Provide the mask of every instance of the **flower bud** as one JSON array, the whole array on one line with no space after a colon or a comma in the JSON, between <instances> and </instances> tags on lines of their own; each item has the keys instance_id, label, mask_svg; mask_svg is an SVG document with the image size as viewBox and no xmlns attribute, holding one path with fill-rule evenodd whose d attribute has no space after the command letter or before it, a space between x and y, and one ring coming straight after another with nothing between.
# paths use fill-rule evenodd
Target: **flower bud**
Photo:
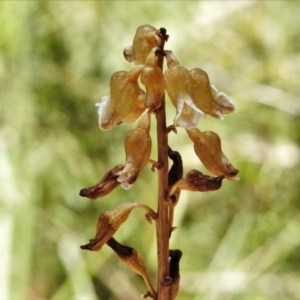
<instances>
[{"instance_id":1,"label":"flower bud","mask_svg":"<svg viewBox=\"0 0 300 300\"><path fill-rule=\"evenodd\" d=\"M164 77L161 69L157 63L157 55L158 51L160 51L158 47L154 47L151 51L147 57L145 65L141 73L141 83L146 87L146 93L145 106L149 109L153 111L161 106L161 100L164 93L165 89Z\"/></svg>"},{"instance_id":2,"label":"flower bud","mask_svg":"<svg viewBox=\"0 0 300 300\"><path fill-rule=\"evenodd\" d=\"M141 70L143 66L137 66L128 72L126 71L120 71L115 73L111 76L110 85L110 94L106 95L102 97L101 102L95 105L99 107L98 111L99 117L99 127L103 130L109 130L117 125L121 124L131 111L135 109L138 98L142 96L144 93L139 87L138 80Z\"/></svg>"},{"instance_id":3,"label":"flower bud","mask_svg":"<svg viewBox=\"0 0 300 300\"><path fill-rule=\"evenodd\" d=\"M191 128L195 127L198 123L199 119L205 116L201 109L196 106L192 98L192 82L188 70L181 66L180 66L178 61L171 51L165 51L167 59L168 70L165 71L164 76L165 80L166 90L173 104L176 108L176 115L174 121L174 126L180 126L186 128Z\"/></svg>"},{"instance_id":4,"label":"flower bud","mask_svg":"<svg viewBox=\"0 0 300 300\"><path fill-rule=\"evenodd\" d=\"M124 56L126 60L135 64L145 64L147 57L151 50L155 47L160 47L163 43L163 39L166 39L166 37L162 36L157 29L150 25L145 25L138 27L135 35L133 41L133 45L126 47L123 52Z\"/></svg>"},{"instance_id":5,"label":"flower bud","mask_svg":"<svg viewBox=\"0 0 300 300\"><path fill-rule=\"evenodd\" d=\"M151 138L149 134L150 128L150 112L144 115L139 122L136 129L134 129L128 132L125 138L125 143L126 163L124 169L118 173L119 176L117 180L121 182L121 186L125 189L129 189L136 180L141 171L144 169L149 160L151 151L151 144L152 146Z\"/></svg>"},{"instance_id":6,"label":"flower bud","mask_svg":"<svg viewBox=\"0 0 300 300\"><path fill-rule=\"evenodd\" d=\"M196 128L191 129L186 129L189 136L194 143L194 149L196 154L199 158L207 170L213 174L219 176L223 175L227 179L236 181L240 179L237 175L239 171L233 167L227 158L222 151L221 146L221 141L219 136L215 133L211 131L202 132Z\"/></svg>"},{"instance_id":7,"label":"flower bud","mask_svg":"<svg viewBox=\"0 0 300 300\"><path fill-rule=\"evenodd\" d=\"M233 112L235 108L233 101L223 92L219 92L215 87L210 85L209 77L205 71L199 68L196 68L189 71L191 77L192 83L192 93L194 101L197 107L201 109L204 113L216 118L222 118L222 114L227 114Z\"/></svg>"}]
</instances>

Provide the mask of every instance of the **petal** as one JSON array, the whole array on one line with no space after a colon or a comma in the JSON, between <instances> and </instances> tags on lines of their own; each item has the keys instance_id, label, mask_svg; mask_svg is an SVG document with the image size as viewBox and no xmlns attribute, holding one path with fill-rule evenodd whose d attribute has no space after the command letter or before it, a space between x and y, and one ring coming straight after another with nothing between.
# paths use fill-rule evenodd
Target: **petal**
<instances>
[{"instance_id":1,"label":"petal","mask_svg":"<svg viewBox=\"0 0 300 300\"><path fill-rule=\"evenodd\" d=\"M215 86L211 84L211 88L212 94L216 103L217 103L221 113L223 114L227 114L231 113L235 111L235 104L231 98L226 94L222 92L219 92Z\"/></svg>"},{"instance_id":2,"label":"petal","mask_svg":"<svg viewBox=\"0 0 300 300\"><path fill-rule=\"evenodd\" d=\"M96 103L95 106L98 106L99 125L99 126L102 131L106 131L111 129L115 126L114 125L111 121L110 116L111 116L110 109L109 100L110 102L110 94L107 94L102 97L100 103Z\"/></svg>"},{"instance_id":3,"label":"petal","mask_svg":"<svg viewBox=\"0 0 300 300\"><path fill-rule=\"evenodd\" d=\"M205 117L204 113L196 106L191 98L187 98L183 99L180 99L177 103L177 113L174 120L174 125L176 126L180 126L187 129L196 127L199 121L199 119Z\"/></svg>"}]
</instances>

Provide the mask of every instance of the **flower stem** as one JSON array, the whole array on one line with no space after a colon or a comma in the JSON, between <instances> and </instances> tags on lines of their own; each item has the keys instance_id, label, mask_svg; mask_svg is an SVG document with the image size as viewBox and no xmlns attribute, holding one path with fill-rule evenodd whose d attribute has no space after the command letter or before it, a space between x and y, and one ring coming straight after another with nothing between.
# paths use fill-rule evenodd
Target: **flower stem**
<instances>
[{"instance_id":1,"label":"flower stem","mask_svg":"<svg viewBox=\"0 0 300 300\"><path fill-rule=\"evenodd\" d=\"M162 105L157 111L156 115L157 121L157 130L158 164L162 167L158 169L158 206L157 210L158 216L156 220L157 251L158 261L158 273L157 300L169 300L169 287L167 283L169 276L169 233L168 210L168 204L166 200L168 193L168 136L166 126L165 95L162 98ZM163 68L163 55L158 55L158 63L161 68Z\"/></svg>"},{"instance_id":2,"label":"flower stem","mask_svg":"<svg viewBox=\"0 0 300 300\"><path fill-rule=\"evenodd\" d=\"M158 156L158 162L162 167L158 171L158 207L157 211L158 215L156 222L157 247L158 257L158 285L157 289L158 293L158 300L168 300L168 287L166 284L166 280L169 275L169 233L168 210L168 204L166 200L168 189L168 142L166 130L166 125L165 104L163 98L163 103L157 116L157 134Z\"/></svg>"}]
</instances>

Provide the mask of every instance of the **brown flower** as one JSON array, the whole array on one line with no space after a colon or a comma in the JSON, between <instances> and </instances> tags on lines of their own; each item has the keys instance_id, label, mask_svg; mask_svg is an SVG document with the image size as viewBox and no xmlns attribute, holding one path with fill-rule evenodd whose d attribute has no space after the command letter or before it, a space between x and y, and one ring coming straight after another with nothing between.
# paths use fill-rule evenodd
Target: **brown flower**
<instances>
[{"instance_id":1,"label":"brown flower","mask_svg":"<svg viewBox=\"0 0 300 300\"><path fill-rule=\"evenodd\" d=\"M166 29L162 28L158 30L152 26L147 24L137 28L137 30L133 40L133 44L125 48L123 52L124 56L126 60L135 64L145 64L147 57L151 50L155 47L159 47L168 39L168 35L166 35Z\"/></svg>"},{"instance_id":2,"label":"brown flower","mask_svg":"<svg viewBox=\"0 0 300 300\"><path fill-rule=\"evenodd\" d=\"M147 216L151 215L153 219L156 218L156 214L151 208L146 205L138 203L124 203L115 208L114 210L105 212L101 214L98 220L97 226L97 230L96 234L94 238L90 240L90 243L85 245L81 246L81 249L89 250L94 251L100 250L105 243L111 238L122 224L126 221L133 209L137 207L142 208L147 211Z\"/></svg>"},{"instance_id":3,"label":"brown flower","mask_svg":"<svg viewBox=\"0 0 300 300\"><path fill-rule=\"evenodd\" d=\"M170 190L169 195L171 196L175 193L177 189L192 191L197 191L204 192L217 190L221 187L224 176L213 177L206 175L204 175L200 172L196 170L190 170L186 175L186 177L181 179L174 184Z\"/></svg>"},{"instance_id":4,"label":"brown flower","mask_svg":"<svg viewBox=\"0 0 300 300\"><path fill-rule=\"evenodd\" d=\"M107 172L105 174L103 177L97 184L87 188L81 189L79 194L83 197L87 197L91 199L95 199L101 197L102 197L108 194L113 190L121 183L117 181L118 176L117 173L121 171L124 167L124 165L120 164L115 167Z\"/></svg>"},{"instance_id":5,"label":"brown flower","mask_svg":"<svg viewBox=\"0 0 300 300\"><path fill-rule=\"evenodd\" d=\"M235 108L234 102L224 93L219 91L212 85L210 83L207 73L203 70L199 68L196 68L189 71L190 76L192 81L192 93L194 102L198 108L200 108L204 113L212 116L216 118L222 118L222 114L227 114L233 112Z\"/></svg>"},{"instance_id":6,"label":"brown flower","mask_svg":"<svg viewBox=\"0 0 300 300\"><path fill-rule=\"evenodd\" d=\"M219 136L215 133L211 131L201 132L198 128L186 129L189 136L194 143L194 149L196 154L199 158L207 170L213 174L219 176L224 175L226 179L237 181L239 178L237 175L239 171L233 167L228 159L222 151L221 146L221 141Z\"/></svg>"},{"instance_id":7,"label":"brown flower","mask_svg":"<svg viewBox=\"0 0 300 300\"><path fill-rule=\"evenodd\" d=\"M128 132L125 138L125 143L126 163L124 168L118 173L119 177L117 179L121 184L124 189L129 189L136 180L140 173L145 167L149 161L151 150L151 138L149 134L150 128L150 114L148 111L139 122L136 129L134 129Z\"/></svg>"},{"instance_id":8,"label":"brown flower","mask_svg":"<svg viewBox=\"0 0 300 300\"><path fill-rule=\"evenodd\" d=\"M128 72L126 71L120 71L115 73L111 76L110 85L110 94L106 95L101 98L101 102L95 105L99 107L98 111L99 117L99 125L100 129L105 130L109 130L122 123L123 123L125 119L128 123L128 115L137 109L136 107L136 103L140 97L143 97L144 91L140 89L138 83L138 79L140 75L143 66L137 66ZM131 115L130 121L135 121L140 115L136 116L134 113L135 117L133 119ZM137 110L141 113L146 109L140 109Z\"/></svg>"},{"instance_id":9,"label":"brown flower","mask_svg":"<svg viewBox=\"0 0 300 300\"><path fill-rule=\"evenodd\" d=\"M172 280L169 289L169 300L175 300L177 296L179 289L180 282L179 263L182 256L182 251L177 249L175 250L171 250L170 248L169 252L169 256L171 257L169 264L169 276L170 276Z\"/></svg>"},{"instance_id":10,"label":"brown flower","mask_svg":"<svg viewBox=\"0 0 300 300\"><path fill-rule=\"evenodd\" d=\"M154 289L148 274L147 271L146 266L142 257L135 249L119 243L118 243L113 237L108 240L107 245L113 249L120 259L126 266L134 272L142 276L146 285L149 290L153 299L156 297L156 292Z\"/></svg>"},{"instance_id":11,"label":"brown flower","mask_svg":"<svg viewBox=\"0 0 300 300\"><path fill-rule=\"evenodd\" d=\"M200 108L196 106L193 100L192 95L192 82L191 77L187 69L180 65L178 61L174 55L171 51L165 51L167 59L168 70L165 71L164 76L165 80L166 90L170 99L172 103L176 108L176 115L174 119L174 126L180 126L186 128L191 128L195 127L198 123L199 119L205 115Z\"/></svg>"}]
</instances>

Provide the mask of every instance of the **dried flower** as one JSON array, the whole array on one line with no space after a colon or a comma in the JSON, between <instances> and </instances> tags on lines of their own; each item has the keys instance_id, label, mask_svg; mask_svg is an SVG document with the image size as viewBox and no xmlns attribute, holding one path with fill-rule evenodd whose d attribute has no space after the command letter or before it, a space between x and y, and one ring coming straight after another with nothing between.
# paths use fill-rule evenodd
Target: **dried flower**
<instances>
[{"instance_id":1,"label":"dried flower","mask_svg":"<svg viewBox=\"0 0 300 300\"><path fill-rule=\"evenodd\" d=\"M177 296L179 289L180 282L179 263L182 256L182 251L177 249L175 250L169 250L169 255L171 258L169 264L169 276L170 276L172 280L169 289L169 300L175 300Z\"/></svg>"},{"instance_id":2,"label":"dried flower","mask_svg":"<svg viewBox=\"0 0 300 300\"><path fill-rule=\"evenodd\" d=\"M121 183L121 186L125 189L129 189L136 180L141 171L145 168L149 160L151 151L151 138L149 134L150 128L150 114L148 111L139 122L136 129L134 129L128 132L125 138L125 143L126 163L124 169L118 173L119 176L117 180Z\"/></svg>"},{"instance_id":3,"label":"dried flower","mask_svg":"<svg viewBox=\"0 0 300 300\"><path fill-rule=\"evenodd\" d=\"M156 296L156 292L152 285L151 281L147 272L146 266L143 259L139 253L133 248L118 243L113 237L108 240L107 245L113 249L123 263L130 269L134 272L142 276L146 285L150 292L152 297L155 298Z\"/></svg>"},{"instance_id":4,"label":"dried flower","mask_svg":"<svg viewBox=\"0 0 300 300\"><path fill-rule=\"evenodd\" d=\"M151 50L155 47L159 47L163 44L163 40L167 40L168 36L166 34L166 30L162 28L158 31L157 29L150 25L146 24L137 28L137 30L133 40L133 45L128 46L124 49L123 53L126 60L135 64L145 64L147 57Z\"/></svg>"},{"instance_id":5,"label":"dried flower","mask_svg":"<svg viewBox=\"0 0 300 300\"><path fill-rule=\"evenodd\" d=\"M189 71L191 77L192 83L192 91L193 99L197 107L201 109L204 113L212 116L216 118L222 118L222 114L227 114L232 112L236 109L234 103L224 92L219 92L214 86L210 85L210 82L207 73L203 70L199 68L196 68Z\"/></svg>"},{"instance_id":6,"label":"dried flower","mask_svg":"<svg viewBox=\"0 0 300 300\"><path fill-rule=\"evenodd\" d=\"M169 146L168 151L168 156L173 162L173 163L168 173L168 192L173 187L175 183L179 181L182 178L183 174L183 166L181 156L178 151L173 151ZM170 200L169 207L169 232L170 236L171 234L175 228L173 227L174 213L175 206L176 206L179 200L181 189L177 189L176 187L168 199Z\"/></svg>"},{"instance_id":7,"label":"dried flower","mask_svg":"<svg viewBox=\"0 0 300 300\"><path fill-rule=\"evenodd\" d=\"M165 51L167 59L168 69L164 74L166 90L173 104L176 108L176 115L174 121L174 126L180 126L186 128L192 128L196 126L200 118L205 116L201 109L197 107L192 98L192 81L189 73L187 69L182 66L180 66L178 61L171 51Z\"/></svg>"},{"instance_id":8,"label":"dried flower","mask_svg":"<svg viewBox=\"0 0 300 300\"><path fill-rule=\"evenodd\" d=\"M101 102L95 105L99 107L98 111L99 117L99 127L103 130L109 130L118 125L124 122L128 116L132 111L136 109L136 103L139 98L143 96L144 92L140 88L138 84L138 79L141 72L142 66L137 66L128 72L126 71L120 71L115 73L111 76L110 85L110 94L106 95L101 98Z\"/></svg>"},{"instance_id":9,"label":"dried flower","mask_svg":"<svg viewBox=\"0 0 300 300\"><path fill-rule=\"evenodd\" d=\"M95 199L101 197L102 197L108 194L113 190L121 183L117 181L118 176L117 173L124 169L124 165L120 164L119 164L112 169L105 173L103 177L96 185L80 190L80 196L85 197L87 197L91 199Z\"/></svg>"},{"instance_id":10,"label":"dried flower","mask_svg":"<svg viewBox=\"0 0 300 300\"><path fill-rule=\"evenodd\" d=\"M141 83L146 87L146 93L145 106L149 109L153 111L161 106L161 100L165 90L165 86L164 77L161 69L157 63L157 55L160 50L158 47L154 47L151 51L147 57L145 65L141 73Z\"/></svg>"},{"instance_id":11,"label":"dried flower","mask_svg":"<svg viewBox=\"0 0 300 300\"><path fill-rule=\"evenodd\" d=\"M206 175L204 175L200 172L196 170L190 170L186 175L186 177L179 180L174 184L170 190L169 195L170 196L172 196L178 189L183 190L196 191L205 192L217 190L221 187L224 176L213 177Z\"/></svg>"},{"instance_id":12,"label":"dried flower","mask_svg":"<svg viewBox=\"0 0 300 300\"><path fill-rule=\"evenodd\" d=\"M222 151L221 146L221 141L219 136L215 133L211 131L202 132L196 128L191 129L186 130L189 136L194 143L194 149L196 154L199 158L208 171L217 176L224 175L226 179L237 181L239 178L237 175L239 171L233 167L227 158Z\"/></svg>"},{"instance_id":13,"label":"dried flower","mask_svg":"<svg viewBox=\"0 0 300 300\"><path fill-rule=\"evenodd\" d=\"M148 216L150 215L154 218L156 218L156 214L151 208L146 205L137 203L124 203L115 208L113 211L108 211L101 214L98 220L97 227L97 232L95 238L91 239L89 244L81 246L81 249L89 250L94 251L100 250L105 243L111 238L122 224L126 221L130 214L133 209L137 207L142 208L146 210Z\"/></svg>"}]
</instances>

